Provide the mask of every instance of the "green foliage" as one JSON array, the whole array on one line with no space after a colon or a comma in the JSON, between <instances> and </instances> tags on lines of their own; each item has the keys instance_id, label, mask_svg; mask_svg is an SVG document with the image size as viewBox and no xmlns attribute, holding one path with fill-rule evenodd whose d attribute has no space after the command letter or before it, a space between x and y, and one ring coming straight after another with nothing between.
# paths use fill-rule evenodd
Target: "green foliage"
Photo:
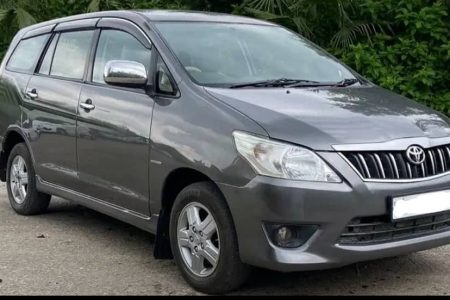
<instances>
[{"instance_id":1,"label":"green foliage","mask_svg":"<svg viewBox=\"0 0 450 300\"><path fill-rule=\"evenodd\" d=\"M450 0L247 0L236 9L236 13L247 14L283 24L311 39L343 60L357 71L376 83L386 88L400 93L450 115L450 20L449 16Z\"/></svg>"},{"instance_id":2,"label":"green foliage","mask_svg":"<svg viewBox=\"0 0 450 300\"><path fill-rule=\"evenodd\" d=\"M386 88L396 91L450 115L450 0L0 0L0 58L2 57L14 35L19 29L34 23L65 16L100 10L161 8L166 9L188 9L234 13L254 16L282 24L304 35L342 59L349 65L374 82Z\"/></svg>"},{"instance_id":3,"label":"green foliage","mask_svg":"<svg viewBox=\"0 0 450 300\"><path fill-rule=\"evenodd\" d=\"M448 16L448 9L443 1L401 0L385 0L381 1L371 0L366 2L365 10L373 15L383 12L383 18L390 21L394 34L378 34L373 37L371 43L361 42L351 46L349 50L334 49L335 53L346 62L368 78L384 87L400 93L450 115L450 24Z\"/></svg>"},{"instance_id":4,"label":"green foliage","mask_svg":"<svg viewBox=\"0 0 450 300\"><path fill-rule=\"evenodd\" d=\"M3 57L4 53L6 50L12 38L18 30L29 25L36 23L36 18L28 11L32 10L36 10L39 5L38 2L34 2L23 0L0 0L0 28L1 32L0 37L0 57Z\"/></svg>"},{"instance_id":5,"label":"green foliage","mask_svg":"<svg viewBox=\"0 0 450 300\"><path fill-rule=\"evenodd\" d=\"M180 2L185 6L193 10L206 11L222 12L229 13L233 11L233 7L236 5L241 4L242 0L184 0Z\"/></svg>"},{"instance_id":6,"label":"green foliage","mask_svg":"<svg viewBox=\"0 0 450 300\"><path fill-rule=\"evenodd\" d=\"M352 44L360 37L364 37L368 39L375 33L383 31L383 26L384 22L377 20L377 22L371 18L365 18L359 12L359 7L362 1L352 0L246 0L241 6L237 8L236 12L249 14L264 19L282 24L292 29L297 31L307 38L313 39L320 44L330 44L334 47L345 48Z\"/></svg>"}]
</instances>

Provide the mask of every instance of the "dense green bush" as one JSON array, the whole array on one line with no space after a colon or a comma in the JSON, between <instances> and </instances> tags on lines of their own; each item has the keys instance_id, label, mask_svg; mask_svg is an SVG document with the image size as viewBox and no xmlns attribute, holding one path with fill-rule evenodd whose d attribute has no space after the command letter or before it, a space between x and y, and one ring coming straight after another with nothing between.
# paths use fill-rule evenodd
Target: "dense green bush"
<instances>
[{"instance_id":1,"label":"dense green bush","mask_svg":"<svg viewBox=\"0 0 450 300\"><path fill-rule=\"evenodd\" d=\"M391 23L392 32L379 33L372 37L370 41L363 41L344 49L334 49L335 53L365 76L384 87L396 91L450 115L450 22L448 16L448 11L443 2L408 0L385 0L381 1L367 0L364 5L363 10L375 17L381 17Z\"/></svg>"},{"instance_id":2,"label":"dense green bush","mask_svg":"<svg viewBox=\"0 0 450 300\"><path fill-rule=\"evenodd\" d=\"M237 11L284 24L306 36L325 48L362 74L379 85L395 91L450 115L450 21L449 14L450 0L247 0Z\"/></svg>"},{"instance_id":3,"label":"dense green bush","mask_svg":"<svg viewBox=\"0 0 450 300\"><path fill-rule=\"evenodd\" d=\"M382 86L398 92L450 115L450 19L449 14L450 0L0 0L0 57L2 57L7 47L17 30L33 23L64 16L99 10L115 9L176 8L230 12L249 15L270 20L292 28L330 51L369 79Z\"/></svg>"}]
</instances>

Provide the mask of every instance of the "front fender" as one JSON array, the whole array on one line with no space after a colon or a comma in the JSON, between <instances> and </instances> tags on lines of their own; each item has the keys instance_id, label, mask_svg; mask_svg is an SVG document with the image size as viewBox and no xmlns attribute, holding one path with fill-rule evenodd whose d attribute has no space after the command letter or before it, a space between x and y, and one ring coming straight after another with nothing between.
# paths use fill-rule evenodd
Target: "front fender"
<instances>
[{"instance_id":1,"label":"front fender","mask_svg":"<svg viewBox=\"0 0 450 300\"><path fill-rule=\"evenodd\" d=\"M151 134L150 199L151 213L157 213L161 210L162 188L167 177L175 170L183 168L194 170L204 175L217 183L223 183L238 186L244 186L255 177L255 173L248 163L239 155L234 144L233 133L236 129L262 135L267 135L264 129L252 120L231 107L213 98L201 90L195 90L186 85L179 85L183 96L179 99L156 99Z\"/></svg>"}]
</instances>

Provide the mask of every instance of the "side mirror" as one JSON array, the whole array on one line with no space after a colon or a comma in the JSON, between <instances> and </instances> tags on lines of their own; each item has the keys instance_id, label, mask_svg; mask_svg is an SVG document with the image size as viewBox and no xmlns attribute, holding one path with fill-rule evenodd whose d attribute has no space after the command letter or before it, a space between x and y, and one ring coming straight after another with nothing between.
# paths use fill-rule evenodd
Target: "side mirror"
<instances>
[{"instance_id":1,"label":"side mirror","mask_svg":"<svg viewBox=\"0 0 450 300\"><path fill-rule=\"evenodd\" d=\"M161 94L169 95L173 96L176 94L176 90L169 75L165 72L161 70L157 72L157 92Z\"/></svg>"},{"instance_id":2,"label":"side mirror","mask_svg":"<svg viewBox=\"0 0 450 300\"><path fill-rule=\"evenodd\" d=\"M144 87L148 80L147 70L143 64L132 61L114 60L108 62L105 67L104 74L104 79L107 84L115 86L128 87Z\"/></svg>"}]
</instances>

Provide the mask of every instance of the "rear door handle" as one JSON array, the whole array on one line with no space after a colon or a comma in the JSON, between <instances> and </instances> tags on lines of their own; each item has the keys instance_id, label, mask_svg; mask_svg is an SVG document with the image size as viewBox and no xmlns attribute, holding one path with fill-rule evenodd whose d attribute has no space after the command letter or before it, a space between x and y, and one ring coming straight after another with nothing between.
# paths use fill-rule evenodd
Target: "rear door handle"
<instances>
[{"instance_id":1,"label":"rear door handle","mask_svg":"<svg viewBox=\"0 0 450 300\"><path fill-rule=\"evenodd\" d=\"M80 107L86 111L88 112L93 110L95 109L95 105L93 103L91 99L89 99L84 102L86 103L80 103Z\"/></svg>"},{"instance_id":2,"label":"rear door handle","mask_svg":"<svg viewBox=\"0 0 450 300\"><path fill-rule=\"evenodd\" d=\"M25 94L32 100L34 100L38 98L38 94L36 89L33 89L29 91Z\"/></svg>"}]
</instances>

